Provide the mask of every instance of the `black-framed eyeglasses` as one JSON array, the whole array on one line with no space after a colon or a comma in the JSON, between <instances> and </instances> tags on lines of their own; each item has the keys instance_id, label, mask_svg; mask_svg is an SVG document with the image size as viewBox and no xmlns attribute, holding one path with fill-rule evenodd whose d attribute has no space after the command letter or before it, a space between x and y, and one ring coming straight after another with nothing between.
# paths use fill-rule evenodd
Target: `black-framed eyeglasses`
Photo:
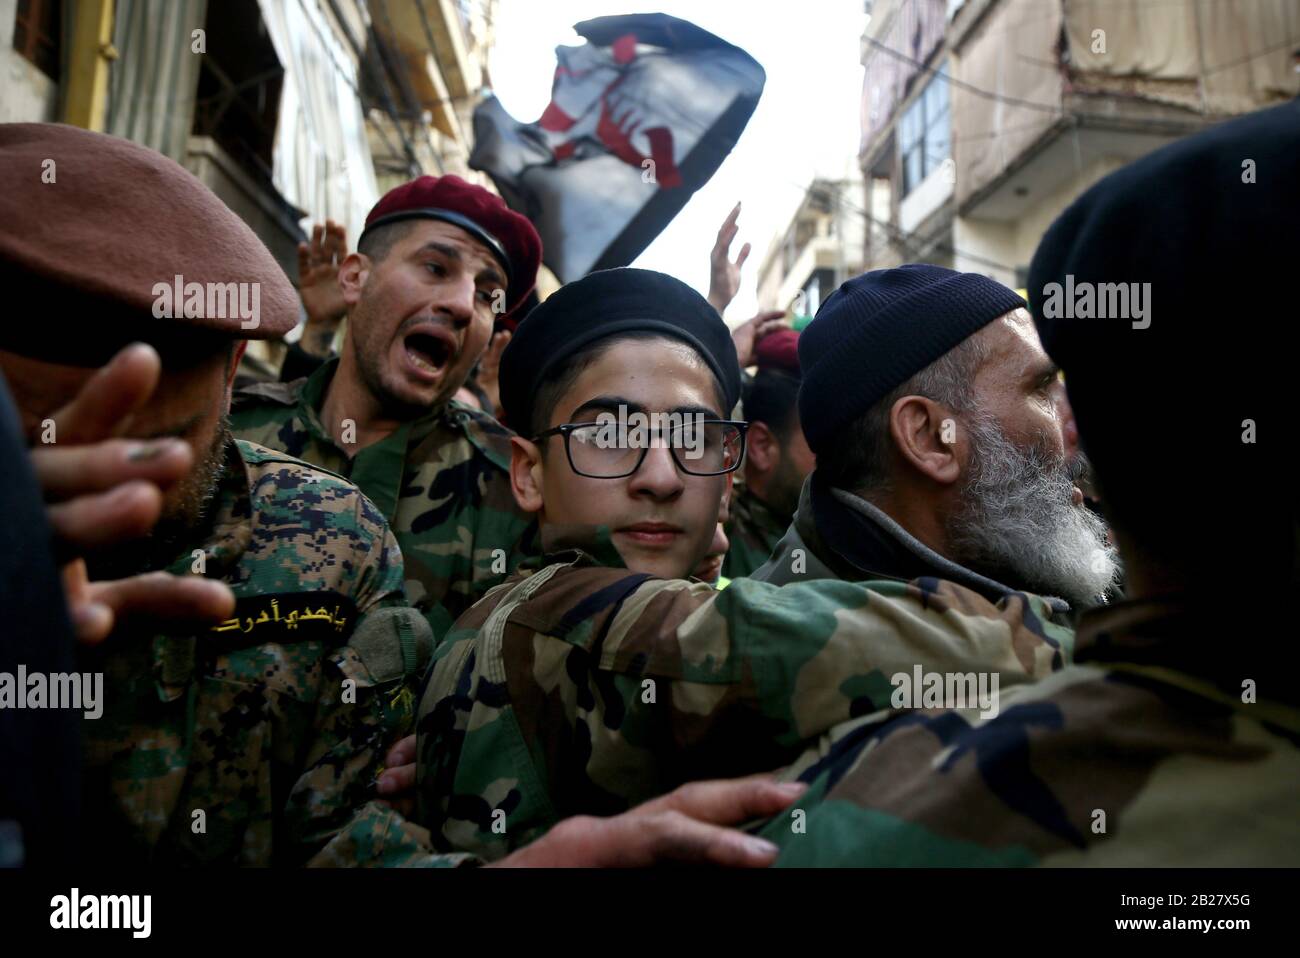
<instances>
[{"instance_id":1,"label":"black-framed eyeglasses","mask_svg":"<svg viewBox=\"0 0 1300 958\"><path fill-rule=\"evenodd\" d=\"M591 478L623 478L634 474L642 466L651 442L628 442L627 430L620 431L618 422L585 422L563 424L533 436L534 442L559 434L564 438L566 455L575 474ZM748 422L725 420L695 419L688 416L664 430L660 445L666 445L678 468L684 473L697 476L714 476L733 472L743 463Z\"/></svg>"}]
</instances>

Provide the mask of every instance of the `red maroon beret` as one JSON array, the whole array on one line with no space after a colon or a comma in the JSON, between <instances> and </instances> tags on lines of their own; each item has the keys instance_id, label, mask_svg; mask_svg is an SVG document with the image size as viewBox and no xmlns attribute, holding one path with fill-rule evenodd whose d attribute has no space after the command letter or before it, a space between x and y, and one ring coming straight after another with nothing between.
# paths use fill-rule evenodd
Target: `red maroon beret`
<instances>
[{"instance_id":1,"label":"red maroon beret","mask_svg":"<svg viewBox=\"0 0 1300 958\"><path fill-rule=\"evenodd\" d=\"M438 177L426 175L394 188L384 195L372 209L367 217L362 237L376 227L409 219L426 218L450 223L464 229L487 247L506 270L507 281L506 316L512 313L534 287L541 258L541 240L532 223L524 216L510 209L500 197L453 174Z\"/></svg>"},{"instance_id":2,"label":"red maroon beret","mask_svg":"<svg viewBox=\"0 0 1300 958\"><path fill-rule=\"evenodd\" d=\"M773 369L786 371L798 376L800 372L798 349L799 333L789 327L776 331L760 339L755 346L755 365L762 369Z\"/></svg>"},{"instance_id":3,"label":"red maroon beret","mask_svg":"<svg viewBox=\"0 0 1300 958\"><path fill-rule=\"evenodd\" d=\"M8 321L0 330L0 348L80 364L94 363L132 340L143 340L164 348L204 348L234 339L280 337L298 322L298 296L285 273L256 234L203 183L173 160L131 141L61 124L0 124L0 183L0 283L34 307L27 322ZM178 275L182 296L175 296Z\"/></svg>"}]
</instances>

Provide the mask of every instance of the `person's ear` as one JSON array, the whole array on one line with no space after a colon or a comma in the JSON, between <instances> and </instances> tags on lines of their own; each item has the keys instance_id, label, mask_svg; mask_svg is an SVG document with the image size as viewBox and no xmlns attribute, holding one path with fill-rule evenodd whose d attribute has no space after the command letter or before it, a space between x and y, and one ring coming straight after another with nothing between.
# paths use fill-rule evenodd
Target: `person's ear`
<instances>
[{"instance_id":1,"label":"person's ear","mask_svg":"<svg viewBox=\"0 0 1300 958\"><path fill-rule=\"evenodd\" d=\"M510 474L512 492L521 509L529 513L539 513L543 506L543 465L540 450L536 444L519 436L512 436Z\"/></svg>"},{"instance_id":2,"label":"person's ear","mask_svg":"<svg viewBox=\"0 0 1300 958\"><path fill-rule=\"evenodd\" d=\"M769 426L763 421L755 421L750 424L747 438L746 453L755 471L761 475L766 475L775 469L779 462L781 453L779 441Z\"/></svg>"},{"instance_id":3,"label":"person's ear","mask_svg":"<svg viewBox=\"0 0 1300 958\"><path fill-rule=\"evenodd\" d=\"M338 275L338 281L345 302L350 309L359 301L362 290L372 270L374 265L368 256L354 251L348 255L339 266Z\"/></svg>"},{"instance_id":4,"label":"person's ear","mask_svg":"<svg viewBox=\"0 0 1300 958\"><path fill-rule=\"evenodd\" d=\"M948 408L927 398L913 395L900 398L890 410L890 433L896 450L904 462L934 482L945 485L955 483L960 476L964 438L960 433L955 417Z\"/></svg>"}]
</instances>

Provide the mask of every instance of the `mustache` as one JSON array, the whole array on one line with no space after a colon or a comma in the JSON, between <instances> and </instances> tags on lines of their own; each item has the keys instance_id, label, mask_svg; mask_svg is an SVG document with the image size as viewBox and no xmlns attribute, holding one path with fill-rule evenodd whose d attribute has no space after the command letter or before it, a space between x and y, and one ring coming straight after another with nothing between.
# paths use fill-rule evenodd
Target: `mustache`
<instances>
[{"instance_id":1,"label":"mustache","mask_svg":"<svg viewBox=\"0 0 1300 958\"><path fill-rule=\"evenodd\" d=\"M1065 463L1065 473L1068 479L1076 484L1085 483L1091 483L1094 475L1091 462L1083 452L1079 451Z\"/></svg>"},{"instance_id":2,"label":"mustache","mask_svg":"<svg viewBox=\"0 0 1300 958\"><path fill-rule=\"evenodd\" d=\"M1031 463L1037 472L1050 479L1087 489L1092 488L1095 477L1092 462L1080 448L1069 458L1041 443L1036 442L1019 451L1026 463ZM977 458L987 459L990 444L987 437L994 429L1001 435L995 423L980 423L985 442L976 445Z\"/></svg>"}]
</instances>

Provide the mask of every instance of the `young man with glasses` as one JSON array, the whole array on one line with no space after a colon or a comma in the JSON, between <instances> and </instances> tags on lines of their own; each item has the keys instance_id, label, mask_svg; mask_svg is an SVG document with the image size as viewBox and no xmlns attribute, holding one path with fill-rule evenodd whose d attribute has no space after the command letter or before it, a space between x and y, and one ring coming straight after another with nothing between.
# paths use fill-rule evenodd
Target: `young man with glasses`
<instances>
[{"instance_id":1,"label":"young man with glasses","mask_svg":"<svg viewBox=\"0 0 1300 958\"><path fill-rule=\"evenodd\" d=\"M537 516L544 556L495 588L459 619L438 652L417 715L419 820L440 852L456 848L494 861L540 836L566 816L614 814L696 779L761 774L793 761L837 722L891 706L891 676L915 669L996 672L1003 687L1049 672L1068 655L1069 634L1046 623L1047 605L1023 594L996 604L953 584L814 582L783 587L739 579L722 592L690 575L710 551L724 494L744 455L745 425L728 418L739 392L739 369L729 330L703 298L673 278L640 269L594 272L554 294L522 323L502 359L502 403L522 435L512 438L511 483L522 509Z\"/></svg>"},{"instance_id":2,"label":"young man with glasses","mask_svg":"<svg viewBox=\"0 0 1300 958\"><path fill-rule=\"evenodd\" d=\"M581 542L584 532L595 542L602 526L626 567L665 578L686 578L704 557L712 540L722 499L743 456L746 424L728 419L726 413L734 394L688 340L639 330L598 341L575 353L551 382L567 386L562 393L543 387L540 403L531 408L532 439L512 438L511 479L516 498L524 510L536 514L543 529L560 530ZM736 365L725 330L716 339L723 360Z\"/></svg>"}]
</instances>

